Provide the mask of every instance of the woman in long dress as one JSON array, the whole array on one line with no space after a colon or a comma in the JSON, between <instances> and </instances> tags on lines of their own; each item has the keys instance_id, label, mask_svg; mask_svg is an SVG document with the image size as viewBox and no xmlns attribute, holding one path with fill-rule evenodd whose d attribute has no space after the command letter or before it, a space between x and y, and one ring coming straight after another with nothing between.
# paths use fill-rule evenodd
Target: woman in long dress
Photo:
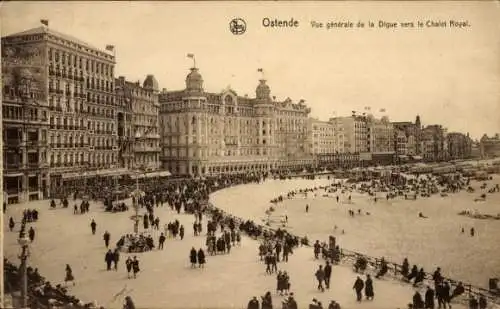
<instances>
[{"instance_id":1,"label":"woman in long dress","mask_svg":"<svg viewBox=\"0 0 500 309\"><path fill-rule=\"evenodd\" d=\"M66 264L66 268L65 270L66 274L65 279L65 283L70 282L72 282L74 286L75 285L74 276L73 277L71 266L70 268L69 264Z\"/></svg>"}]
</instances>

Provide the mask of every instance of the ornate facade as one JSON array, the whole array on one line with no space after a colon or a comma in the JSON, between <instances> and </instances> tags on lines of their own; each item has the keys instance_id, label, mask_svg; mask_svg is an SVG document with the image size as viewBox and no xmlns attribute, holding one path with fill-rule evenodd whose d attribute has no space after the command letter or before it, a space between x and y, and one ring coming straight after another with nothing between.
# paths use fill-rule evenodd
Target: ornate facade
<instances>
[{"instance_id":1,"label":"ornate facade","mask_svg":"<svg viewBox=\"0 0 500 309\"><path fill-rule=\"evenodd\" d=\"M15 203L44 198L47 193L49 177L47 159L48 155L47 138L49 130L46 81L44 77L46 73L43 60L42 51L38 47L22 48L9 45L7 40L2 40L2 66L3 86L2 97L3 129L3 166L4 200L9 203Z\"/></svg>"},{"instance_id":2,"label":"ornate facade","mask_svg":"<svg viewBox=\"0 0 500 309\"><path fill-rule=\"evenodd\" d=\"M77 177L83 173L112 168L116 167L117 159L116 105L114 97L114 56L76 39L43 26L2 38L2 56L10 64L2 69L13 77L4 82L4 92L20 97L17 88L15 71L24 67L23 80L27 80L30 73L33 80L28 97L35 98L36 114L28 111L22 113L23 117L34 117L40 120L34 121L39 129L37 146L47 142L47 148L32 148L40 154L38 164L42 171L36 186L48 195L51 189L60 186L64 180ZM24 136L25 132L30 136L31 129L27 131L17 131L18 140L33 140ZM50 176L46 171L44 163L50 166ZM29 189L23 185L19 190ZM8 106L6 99L2 106ZM13 130L10 136L16 136Z\"/></svg>"},{"instance_id":3,"label":"ornate facade","mask_svg":"<svg viewBox=\"0 0 500 309\"><path fill-rule=\"evenodd\" d=\"M255 171L265 171L292 168L301 168L312 165L313 161L307 150L307 118L310 110L303 102L293 103L289 98L280 103L271 97L271 91L265 80L260 80L256 90L256 98L240 96L233 90L229 88L219 93L204 92L203 79L197 68L192 68L186 79L186 89L179 91L165 91L160 94L160 122L163 150L162 158L163 166L174 174L183 174L200 175L226 173L237 173Z\"/></svg>"},{"instance_id":4,"label":"ornate facade","mask_svg":"<svg viewBox=\"0 0 500 309\"><path fill-rule=\"evenodd\" d=\"M159 124L158 118L159 114L158 91L158 83L153 75L148 75L143 84L126 81L124 77L120 77L115 81L116 89L116 96L119 106L117 116L118 121L119 157L120 163L123 167L130 168L143 168L151 170L159 169L160 165L160 137L158 128Z\"/></svg>"}]
</instances>

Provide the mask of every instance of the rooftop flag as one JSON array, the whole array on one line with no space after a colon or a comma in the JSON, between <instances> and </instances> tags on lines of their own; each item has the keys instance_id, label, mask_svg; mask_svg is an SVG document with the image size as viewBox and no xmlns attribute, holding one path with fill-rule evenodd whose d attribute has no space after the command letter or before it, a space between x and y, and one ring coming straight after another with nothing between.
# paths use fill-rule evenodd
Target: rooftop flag
<instances>
[{"instance_id":1,"label":"rooftop flag","mask_svg":"<svg viewBox=\"0 0 500 309\"><path fill-rule=\"evenodd\" d=\"M189 53L188 52L187 57L193 59L193 68L196 68L196 62L195 55L193 53Z\"/></svg>"}]
</instances>

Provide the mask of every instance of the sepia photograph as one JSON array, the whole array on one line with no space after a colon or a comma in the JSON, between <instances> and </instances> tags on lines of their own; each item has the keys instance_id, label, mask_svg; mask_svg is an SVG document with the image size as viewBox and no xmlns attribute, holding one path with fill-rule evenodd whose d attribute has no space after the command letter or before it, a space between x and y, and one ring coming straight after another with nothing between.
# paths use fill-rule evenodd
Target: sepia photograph
<instances>
[{"instance_id":1,"label":"sepia photograph","mask_svg":"<svg viewBox=\"0 0 500 309\"><path fill-rule=\"evenodd\" d=\"M500 309L500 3L496 1L15 1L0 4L1 63L2 193L0 308L17 309Z\"/></svg>"}]
</instances>

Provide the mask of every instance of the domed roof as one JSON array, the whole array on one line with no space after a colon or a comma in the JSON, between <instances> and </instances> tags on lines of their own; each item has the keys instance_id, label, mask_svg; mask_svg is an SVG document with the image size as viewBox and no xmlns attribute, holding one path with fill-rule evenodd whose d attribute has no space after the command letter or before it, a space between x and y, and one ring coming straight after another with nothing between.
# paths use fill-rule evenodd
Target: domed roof
<instances>
[{"instance_id":1,"label":"domed roof","mask_svg":"<svg viewBox=\"0 0 500 309\"><path fill-rule=\"evenodd\" d=\"M270 87L266 84L266 80L262 79L258 82L260 82L256 89L256 98L258 99L265 100L270 99Z\"/></svg>"},{"instance_id":2,"label":"domed roof","mask_svg":"<svg viewBox=\"0 0 500 309\"><path fill-rule=\"evenodd\" d=\"M159 87L158 82L154 76L155 75L147 75L147 76L143 83L143 87L146 89L154 90L155 91L159 91Z\"/></svg>"},{"instance_id":3,"label":"domed roof","mask_svg":"<svg viewBox=\"0 0 500 309\"><path fill-rule=\"evenodd\" d=\"M203 79L201 75L198 71L198 68L191 68L191 72L187 75L186 80L186 86L187 90L191 90L202 91L203 89Z\"/></svg>"}]
</instances>

